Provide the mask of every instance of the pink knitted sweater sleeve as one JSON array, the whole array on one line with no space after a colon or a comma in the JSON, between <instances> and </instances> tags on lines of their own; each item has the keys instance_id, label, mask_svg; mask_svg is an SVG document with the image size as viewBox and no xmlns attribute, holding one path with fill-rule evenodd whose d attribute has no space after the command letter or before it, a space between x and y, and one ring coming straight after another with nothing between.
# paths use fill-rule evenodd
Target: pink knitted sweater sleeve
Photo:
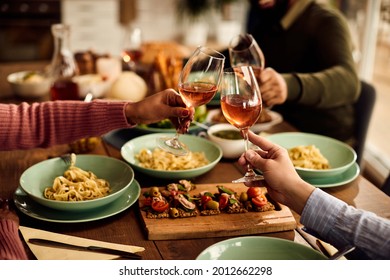
<instances>
[{"instance_id":1,"label":"pink knitted sweater sleeve","mask_svg":"<svg viewBox=\"0 0 390 280\"><path fill-rule=\"evenodd\" d=\"M95 136L99 136L112 130L122 128L133 127L127 121L124 110L125 106L127 102L117 101L95 100L92 102L70 101L53 101L31 104L23 103L19 105L11 104L0 104L0 150L25 149L40 147L48 147L57 144L63 144L70 143L82 138Z\"/></svg>"},{"instance_id":2,"label":"pink knitted sweater sleeve","mask_svg":"<svg viewBox=\"0 0 390 280\"><path fill-rule=\"evenodd\" d=\"M0 260L26 260L27 256L22 243L19 237L18 232L18 225L15 221L8 219L0 219Z\"/></svg>"}]
</instances>

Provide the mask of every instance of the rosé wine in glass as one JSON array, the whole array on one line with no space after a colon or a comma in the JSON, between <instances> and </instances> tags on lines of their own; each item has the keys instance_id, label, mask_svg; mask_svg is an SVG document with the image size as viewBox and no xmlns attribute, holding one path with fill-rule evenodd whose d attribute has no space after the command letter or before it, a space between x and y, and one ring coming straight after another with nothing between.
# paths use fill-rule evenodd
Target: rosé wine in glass
<instances>
[{"instance_id":1,"label":"ros\u00e9 wine in glass","mask_svg":"<svg viewBox=\"0 0 390 280\"><path fill-rule=\"evenodd\" d=\"M259 119L262 109L262 101L260 92L252 66L241 66L227 69L224 72L221 90L221 108L224 115L228 122L239 129L244 138L245 144L245 150L248 150L248 132L250 128ZM263 176L256 174L250 165L248 165L246 174L241 178L231 181L234 183L248 182L258 180L263 180Z\"/></svg>"},{"instance_id":2,"label":"ros\u00e9 wine in glass","mask_svg":"<svg viewBox=\"0 0 390 280\"><path fill-rule=\"evenodd\" d=\"M217 85L212 83L198 82L191 83L186 83L179 85L179 91L185 104L189 107L197 107L206 104L212 100L216 93L217 89Z\"/></svg>"},{"instance_id":3,"label":"ros\u00e9 wine in glass","mask_svg":"<svg viewBox=\"0 0 390 280\"><path fill-rule=\"evenodd\" d=\"M232 98L228 101L226 97L221 98L221 107L225 117L228 121L230 123L236 127L240 129L250 128L259 118L262 108L262 104L255 104L255 106L244 106L241 104L248 104L248 102L236 97Z\"/></svg>"},{"instance_id":4,"label":"ros\u00e9 wine in glass","mask_svg":"<svg viewBox=\"0 0 390 280\"><path fill-rule=\"evenodd\" d=\"M191 56L185 65L181 72L178 85L178 89L183 101L187 107L197 107L206 104L213 99L219 86L224 68L225 56L217 51L206 47L198 47ZM189 152L185 144L179 141L179 134L177 130L174 137L161 137L157 139L158 146L163 149L175 155L184 156ZM179 123L184 120L179 119Z\"/></svg>"}]
</instances>

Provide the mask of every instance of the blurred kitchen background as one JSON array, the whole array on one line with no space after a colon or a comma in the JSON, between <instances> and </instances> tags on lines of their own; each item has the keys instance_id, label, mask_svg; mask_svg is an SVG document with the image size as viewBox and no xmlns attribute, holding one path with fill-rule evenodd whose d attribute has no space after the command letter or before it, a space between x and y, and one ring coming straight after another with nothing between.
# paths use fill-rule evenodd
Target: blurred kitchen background
<instances>
[{"instance_id":1,"label":"blurred kitchen background","mask_svg":"<svg viewBox=\"0 0 390 280\"><path fill-rule=\"evenodd\" d=\"M0 0L0 77L2 82L6 80L2 69L5 65L16 62L50 60L53 52L53 39L49 27L54 23L68 23L71 27L71 47L74 52L91 50L97 53L120 57L126 32L134 27L141 29L142 42L155 41L174 41L190 47L198 45L210 45L219 48L225 48L233 35L245 31L246 14L248 6L246 0L215 0L216 6L201 5L209 1L198 0L74 0ZM386 109L390 101L390 0L320 0L329 3L342 11L348 20L355 43L354 57L360 77L374 85L378 95L368 135L365 157L367 170L375 184L380 185L389 172L390 166L390 127L387 122L390 117L390 110Z\"/></svg>"}]
</instances>

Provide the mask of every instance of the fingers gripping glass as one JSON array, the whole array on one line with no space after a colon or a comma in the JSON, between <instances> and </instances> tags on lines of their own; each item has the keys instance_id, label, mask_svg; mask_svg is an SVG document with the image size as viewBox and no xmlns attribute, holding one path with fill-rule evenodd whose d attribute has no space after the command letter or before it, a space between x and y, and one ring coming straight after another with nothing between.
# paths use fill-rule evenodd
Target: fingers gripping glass
<instances>
[{"instance_id":1,"label":"fingers gripping glass","mask_svg":"<svg viewBox=\"0 0 390 280\"><path fill-rule=\"evenodd\" d=\"M222 76L225 58L222 54L212 49L204 47L198 47L191 56L181 72L178 84L178 90L183 100L187 107L197 107L206 104L213 99L219 86ZM184 144L179 141L179 133L177 129L175 137L163 137L156 139L159 147L175 155L185 155L188 153L188 149ZM179 119L179 124L185 120Z\"/></svg>"},{"instance_id":2,"label":"fingers gripping glass","mask_svg":"<svg viewBox=\"0 0 390 280\"><path fill-rule=\"evenodd\" d=\"M253 70L251 66L241 66L224 70L223 80L221 86L221 108L224 115L228 122L239 129L244 138L246 152L248 149L248 132L250 128L259 119L262 109L262 101L260 92ZM257 175L248 163L246 174L241 178L231 181L234 183L247 182L259 180L263 180L263 176Z\"/></svg>"}]
</instances>

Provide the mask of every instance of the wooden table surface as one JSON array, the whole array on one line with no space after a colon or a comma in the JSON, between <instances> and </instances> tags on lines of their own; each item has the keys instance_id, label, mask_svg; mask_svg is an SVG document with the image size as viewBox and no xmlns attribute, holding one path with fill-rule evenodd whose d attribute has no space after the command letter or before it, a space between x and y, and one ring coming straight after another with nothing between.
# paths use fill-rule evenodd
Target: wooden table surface
<instances>
[{"instance_id":1,"label":"wooden table surface","mask_svg":"<svg viewBox=\"0 0 390 280\"><path fill-rule=\"evenodd\" d=\"M212 244L231 237L206 238L178 240L151 241L147 239L140 220L138 204L136 203L128 209L114 216L100 220L82 223L55 223L38 220L25 215L17 210L21 225L69 235L103 241L144 247L146 250L142 253L143 259L195 259L198 254ZM12 199L22 173L29 167L41 161L66 153L69 149L68 145L61 145L45 149L17 150L0 152L0 198ZM371 211L385 218L390 218L390 198L362 176L360 174L357 179L345 185L331 188L324 188L325 191L355 207ZM194 183L200 184L213 183L224 183L243 175L233 160L222 160L209 172L194 179ZM102 140L96 148L89 153L93 154L108 155L122 160L119 149ZM306 244L304 240L297 231L289 230L289 231L270 233L261 235L287 239ZM142 187L148 187L156 184L161 185L159 181L136 172L136 178ZM271 128L270 133L295 130L284 122ZM30 259L35 258L26 245ZM12 99L0 100L0 102L12 102ZM299 216L294 212L294 216L299 224ZM3 67L0 72L3 76L6 72ZM22 70L15 67L9 69ZM0 90L5 88L0 85Z\"/></svg>"},{"instance_id":2,"label":"wooden table surface","mask_svg":"<svg viewBox=\"0 0 390 280\"><path fill-rule=\"evenodd\" d=\"M142 254L144 259L195 259L200 252L209 246L228 237L153 241L147 240L139 215L138 205L136 203L128 209L114 216L100 220L90 222L65 224L42 221L29 217L18 211L21 225L74 236L109 242L140 246L146 249ZM20 150L0 152L0 197L12 199L15 190L18 185L20 175L29 167L41 161L58 156L68 151L68 145L61 145L45 149ZM355 181L343 186L323 189L327 192L358 208L369 210L383 217L390 218L390 198L360 175ZM199 184L206 183L226 183L243 174L234 161L226 160L221 160L213 170L195 179L194 182ZM102 140L99 145L89 153L105 155L121 159L120 150ZM261 235L282 238L304 243L296 231L289 231L270 233ZM159 181L136 172L136 178L142 188L157 184L162 185ZM271 131L288 131L292 129L285 122L274 127ZM34 259L33 255L29 251L29 258ZM299 223L299 216L295 214L295 217Z\"/></svg>"}]
</instances>

